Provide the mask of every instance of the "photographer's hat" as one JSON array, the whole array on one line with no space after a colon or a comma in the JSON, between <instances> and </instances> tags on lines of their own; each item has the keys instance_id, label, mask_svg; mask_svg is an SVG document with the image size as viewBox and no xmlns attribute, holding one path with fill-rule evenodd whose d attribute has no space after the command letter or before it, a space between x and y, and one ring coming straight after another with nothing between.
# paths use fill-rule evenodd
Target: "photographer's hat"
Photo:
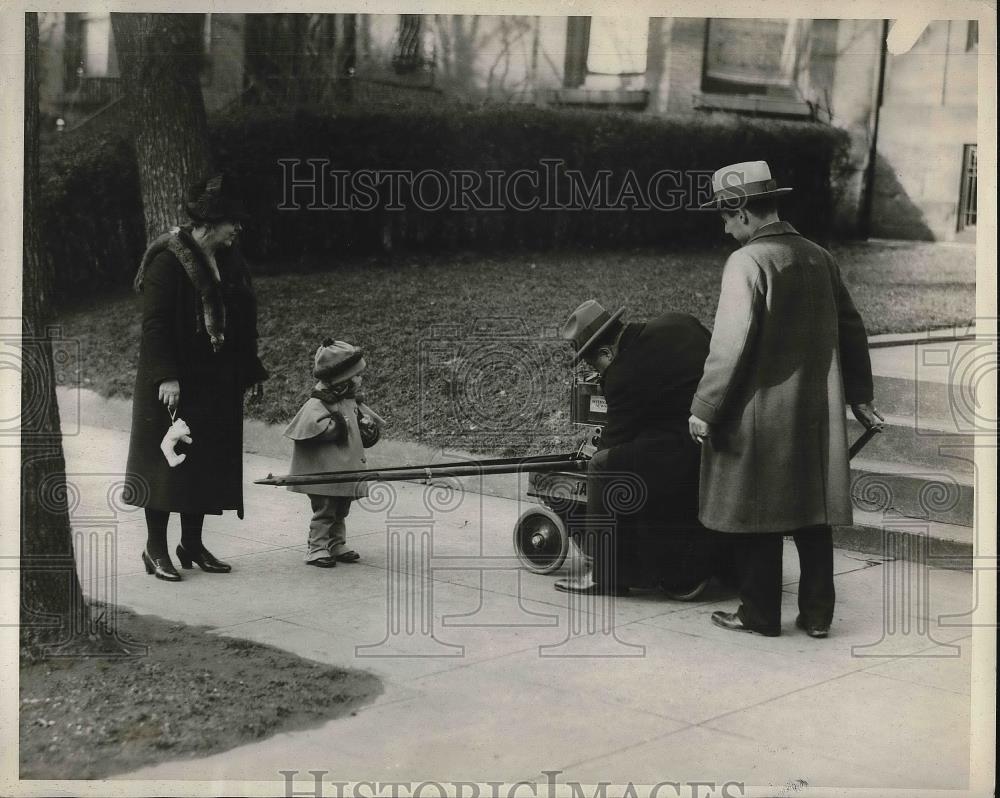
<instances>
[{"instance_id":1,"label":"photographer's hat","mask_svg":"<svg viewBox=\"0 0 1000 798\"><path fill-rule=\"evenodd\" d=\"M702 209L709 208L734 210L744 206L748 200L770 196L778 196L790 193L794 189L777 187L776 181L772 178L769 166L766 161L750 161L731 165L715 171L712 178L713 197L710 201L701 205Z\"/></svg>"},{"instance_id":2,"label":"photographer's hat","mask_svg":"<svg viewBox=\"0 0 1000 798\"><path fill-rule=\"evenodd\" d=\"M561 333L562 338L572 342L576 351L573 359L574 363L584 356L587 351L599 340L601 335L613 325L625 311L624 306L611 315L597 300L588 300L580 305L571 315L563 327Z\"/></svg>"},{"instance_id":3,"label":"photographer's hat","mask_svg":"<svg viewBox=\"0 0 1000 798\"><path fill-rule=\"evenodd\" d=\"M366 368L366 363L360 349L346 342L327 339L316 351L314 359L313 377L328 384L343 382L358 374L362 373Z\"/></svg>"}]
</instances>

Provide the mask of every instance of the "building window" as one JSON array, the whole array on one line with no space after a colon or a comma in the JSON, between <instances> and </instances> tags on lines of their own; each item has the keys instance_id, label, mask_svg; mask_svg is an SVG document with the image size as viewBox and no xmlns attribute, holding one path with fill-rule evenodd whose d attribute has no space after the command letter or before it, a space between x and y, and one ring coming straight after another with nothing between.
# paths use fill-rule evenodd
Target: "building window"
<instances>
[{"instance_id":1,"label":"building window","mask_svg":"<svg viewBox=\"0 0 1000 798\"><path fill-rule=\"evenodd\" d=\"M649 20L644 17L591 17L586 63L588 73L602 75L642 75L646 72Z\"/></svg>"},{"instance_id":2,"label":"building window","mask_svg":"<svg viewBox=\"0 0 1000 798\"><path fill-rule=\"evenodd\" d=\"M712 93L790 96L796 94L803 81L807 59L810 21L799 19L710 19L707 26L703 68L702 91Z\"/></svg>"},{"instance_id":3,"label":"building window","mask_svg":"<svg viewBox=\"0 0 1000 798\"><path fill-rule=\"evenodd\" d=\"M587 57L589 44L591 21L590 17L571 16L567 18L567 37L563 80L565 88L575 88L583 85L587 72Z\"/></svg>"},{"instance_id":4,"label":"building window","mask_svg":"<svg viewBox=\"0 0 1000 798\"><path fill-rule=\"evenodd\" d=\"M967 31L965 49L966 52L972 52L978 50L979 38L979 28L977 20L970 20L967 24Z\"/></svg>"},{"instance_id":5,"label":"building window","mask_svg":"<svg viewBox=\"0 0 1000 798\"><path fill-rule=\"evenodd\" d=\"M646 81L649 17L568 17L563 82L563 88L546 91L547 101L553 105L626 110L642 110L647 107L649 99Z\"/></svg>"},{"instance_id":6,"label":"building window","mask_svg":"<svg viewBox=\"0 0 1000 798\"><path fill-rule=\"evenodd\" d=\"M961 231L967 228L976 226L977 214L977 144L966 144L963 148L963 162L959 202L957 231Z\"/></svg>"},{"instance_id":7,"label":"building window","mask_svg":"<svg viewBox=\"0 0 1000 798\"><path fill-rule=\"evenodd\" d=\"M84 77L109 77L115 70L112 61L112 49L110 15L106 13L86 13L81 15L83 63Z\"/></svg>"}]
</instances>

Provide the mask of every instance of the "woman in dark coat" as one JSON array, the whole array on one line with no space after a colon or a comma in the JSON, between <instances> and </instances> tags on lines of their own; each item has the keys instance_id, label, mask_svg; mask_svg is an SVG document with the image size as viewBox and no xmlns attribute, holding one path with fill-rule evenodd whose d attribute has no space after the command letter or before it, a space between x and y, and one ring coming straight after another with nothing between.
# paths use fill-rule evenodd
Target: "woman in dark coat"
<instances>
[{"instance_id":1,"label":"woman in dark coat","mask_svg":"<svg viewBox=\"0 0 1000 798\"><path fill-rule=\"evenodd\" d=\"M170 512L181 515L182 539L175 552L185 569L197 564L207 572L229 572L231 567L215 558L203 545L201 537L203 516L233 509L243 518L242 479L242 418L244 393L253 386L255 399L262 395L262 382L268 376L257 355L256 304L246 264L235 244L244 210L229 179L218 175L193 187L186 206L193 223L159 237L148 247L135 280L143 300L142 335L133 402L133 414L127 470L128 501L145 509L148 535L142 558L147 572L167 581L181 580L169 556L166 532ZM176 450L185 460L171 468L160 445L175 416L190 427L190 444L179 443Z\"/></svg>"}]
</instances>

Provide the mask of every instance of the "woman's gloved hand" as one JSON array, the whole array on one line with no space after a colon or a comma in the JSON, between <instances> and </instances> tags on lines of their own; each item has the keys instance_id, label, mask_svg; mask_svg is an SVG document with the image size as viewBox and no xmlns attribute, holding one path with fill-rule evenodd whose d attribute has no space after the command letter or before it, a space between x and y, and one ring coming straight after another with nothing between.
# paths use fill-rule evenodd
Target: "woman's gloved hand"
<instances>
[{"instance_id":1,"label":"woman's gloved hand","mask_svg":"<svg viewBox=\"0 0 1000 798\"><path fill-rule=\"evenodd\" d=\"M158 398L171 411L175 410L179 402L180 392L179 380L173 379L168 379L159 383L158 392Z\"/></svg>"}]
</instances>

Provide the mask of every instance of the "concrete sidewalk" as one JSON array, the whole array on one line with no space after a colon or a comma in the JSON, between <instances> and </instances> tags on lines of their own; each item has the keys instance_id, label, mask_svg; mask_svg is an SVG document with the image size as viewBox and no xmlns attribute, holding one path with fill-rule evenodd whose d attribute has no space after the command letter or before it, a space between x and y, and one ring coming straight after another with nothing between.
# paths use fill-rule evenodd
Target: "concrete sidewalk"
<instances>
[{"instance_id":1,"label":"concrete sidewalk","mask_svg":"<svg viewBox=\"0 0 1000 798\"><path fill-rule=\"evenodd\" d=\"M231 513L206 519L206 541L215 554L235 565L230 576L188 571L182 584L168 584L146 575L139 560L145 537L143 514L115 500L127 449L127 432L82 424L65 441L72 510L85 588L90 596L176 621L209 626L218 634L255 640L325 663L374 671L385 680L385 693L359 713L315 729L279 735L193 762L177 761L143 769L120 778L273 781L276 795L286 789L280 771L300 771L302 792L314 789L309 770L325 770L329 781L547 781L543 771L559 771L559 783L732 781L784 790L845 787L966 789L969 785L972 637L967 615L975 606L973 575L838 550L836 556L838 604L831 638L815 641L794 628L797 564L793 548L786 548L784 634L774 639L722 631L708 622L712 610L735 608L734 598L716 592L697 603L677 603L651 591L623 599L580 599L555 592L552 578L518 569L511 543L512 527L524 504L515 500L404 483L381 486L351 511L348 534L363 561L326 571L302 564L310 507L303 496L249 484L254 477L285 471L286 460L246 454L246 521ZM110 564L96 555L106 543L115 554ZM180 536L174 517L170 543Z\"/></svg>"}]
</instances>

